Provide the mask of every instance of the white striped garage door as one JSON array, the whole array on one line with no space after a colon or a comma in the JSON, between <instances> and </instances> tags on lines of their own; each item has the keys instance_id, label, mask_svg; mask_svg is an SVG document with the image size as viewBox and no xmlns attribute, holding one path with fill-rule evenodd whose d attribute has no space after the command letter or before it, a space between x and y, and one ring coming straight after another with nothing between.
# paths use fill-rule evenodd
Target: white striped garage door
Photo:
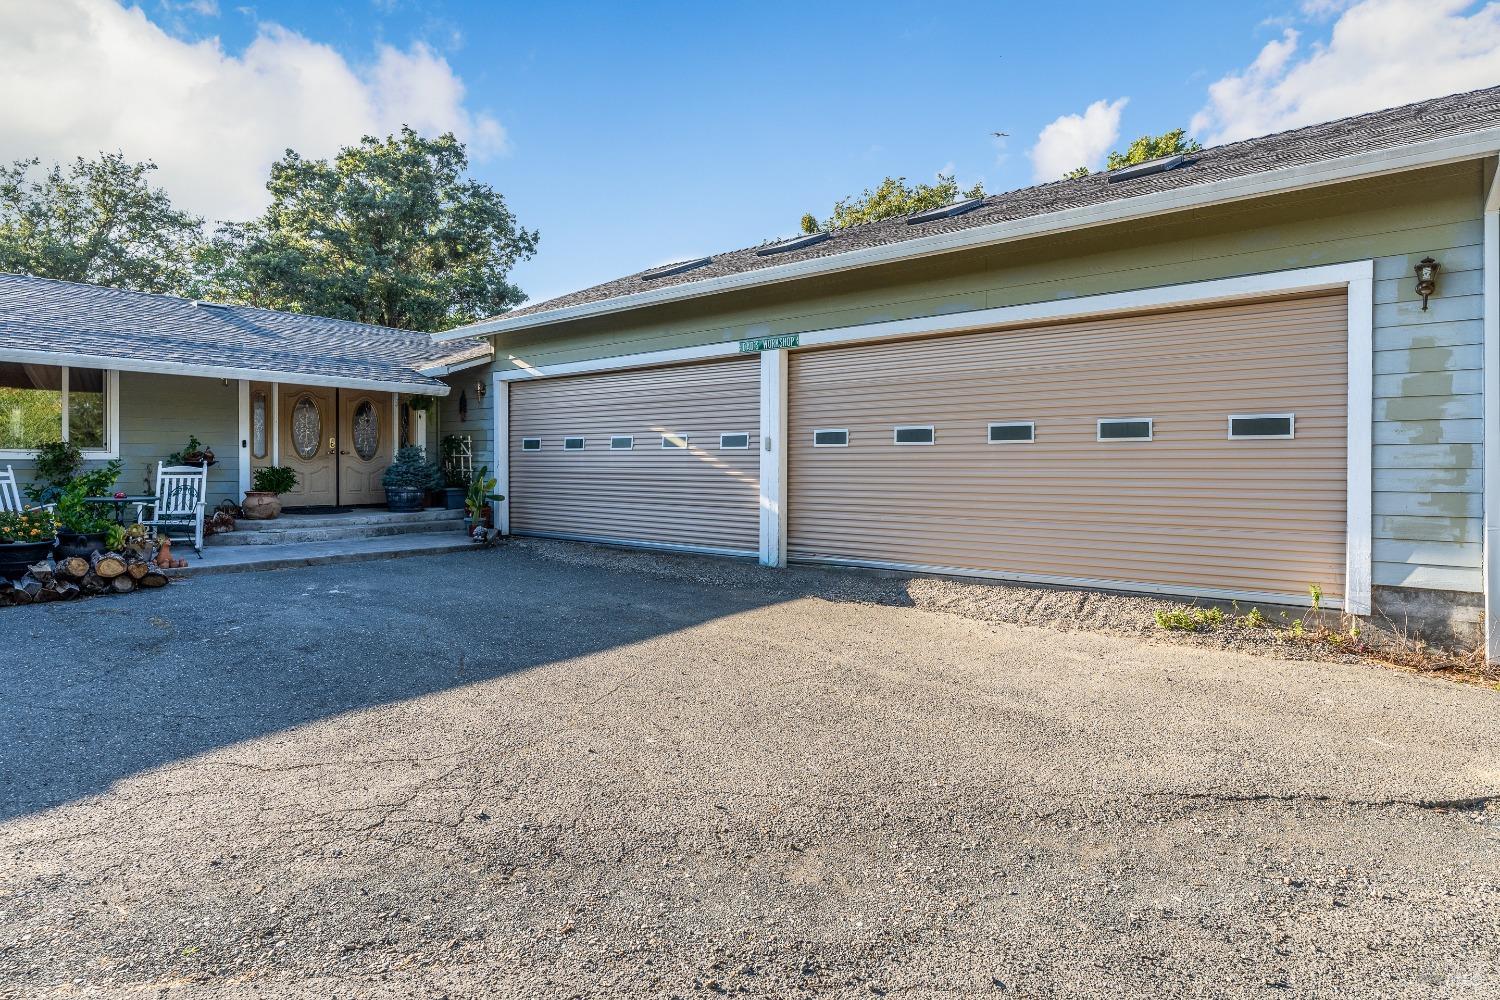
<instances>
[{"instance_id":1,"label":"white striped garage door","mask_svg":"<svg viewBox=\"0 0 1500 1000\"><path fill-rule=\"evenodd\" d=\"M510 395L509 480L510 525L513 533L698 549L741 555L757 554L759 523L759 362L751 355L725 361L511 383Z\"/></svg>"},{"instance_id":2,"label":"white striped garage door","mask_svg":"<svg viewBox=\"0 0 1500 1000\"><path fill-rule=\"evenodd\" d=\"M1123 589L1306 600L1309 584L1318 584L1332 607L1343 597L1346 525L1347 314L1344 294L799 352L790 358L788 550L793 559L854 562ZM1292 422L1294 437L1230 436L1231 415L1265 418L1238 424L1241 431L1275 432Z\"/></svg>"}]
</instances>

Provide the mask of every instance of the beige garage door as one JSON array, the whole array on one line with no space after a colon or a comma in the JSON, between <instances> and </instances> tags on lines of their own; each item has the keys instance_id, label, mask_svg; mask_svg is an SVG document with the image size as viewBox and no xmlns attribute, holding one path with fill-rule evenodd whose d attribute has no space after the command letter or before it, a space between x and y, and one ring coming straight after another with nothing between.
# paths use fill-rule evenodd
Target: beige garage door
<instances>
[{"instance_id":1,"label":"beige garage door","mask_svg":"<svg viewBox=\"0 0 1500 1000\"><path fill-rule=\"evenodd\" d=\"M696 547L710 550L751 554L759 550L758 358L744 357L721 362L513 383L510 404L510 529L517 533Z\"/></svg>"},{"instance_id":2,"label":"beige garage door","mask_svg":"<svg viewBox=\"0 0 1500 1000\"><path fill-rule=\"evenodd\" d=\"M897 564L1136 589L1303 596L1314 582L1335 602L1344 591L1347 323L1343 294L1219 308L796 353L791 357L788 545L791 558ZM1239 432L1262 432L1230 440L1230 415L1261 418L1235 424Z\"/></svg>"}]
</instances>

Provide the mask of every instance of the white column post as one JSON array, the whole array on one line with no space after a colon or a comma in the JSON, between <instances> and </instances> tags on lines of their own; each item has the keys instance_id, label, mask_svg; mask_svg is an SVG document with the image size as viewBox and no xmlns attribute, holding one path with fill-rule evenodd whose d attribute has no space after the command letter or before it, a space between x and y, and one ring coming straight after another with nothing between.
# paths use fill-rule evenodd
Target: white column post
<instances>
[{"instance_id":1,"label":"white column post","mask_svg":"<svg viewBox=\"0 0 1500 1000\"><path fill-rule=\"evenodd\" d=\"M502 380L497 372L492 375L491 397L493 408L492 432L493 474L496 481L495 492L506 498L494 505L493 522L502 535L510 535L509 432L509 382Z\"/></svg>"},{"instance_id":2,"label":"white column post","mask_svg":"<svg viewBox=\"0 0 1500 1000\"><path fill-rule=\"evenodd\" d=\"M1484 639L1487 659L1500 661L1500 158L1487 163L1488 184L1483 217L1482 285L1483 289L1483 487L1484 537L1483 554L1484 576Z\"/></svg>"},{"instance_id":3,"label":"white column post","mask_svg":"<svg viewBox=\"0 0 1500 1000\"><path fill-rule=\"evenodd\" d=\"M270 440L270 450L271 465L280 466L280 433L279 410L280 382L271 382L269 386L269 425L267 430Z\"/></svg>"},{"instance_id":4,"label":"white column post","mask_svg":"<svg viewBox=\"0 0 1500 1000\"><path fill-rule=\"evenodd\" d=\"M1364 273L1349 281L1347 288L1347 409L1346 560L1344 610L1349 614L1367 616L1372 610L1373 474L1373 260L1359 263Z\"/></svg>"},{"instance_id":5,"label":"white column post","mask_svg":"<svg viewBox=\"0 0 1500 1000\"><path fill-rule=\"evenodd\" d=\"M760 530L759 562L765 566L781 567L786 565L787 415L788 351L784 349L761 351L760 386Z\"/></svg>"},{"instance_id":6,"label":"white column post","mask_svg":"<svg viewBox=\"0 0 1500 1000\"><path fill-rule=\"evenodd\" d=\"M249 446L250 426L249 404L250 398L250 381L241 378L238 382L238 419L239 445L237 453L239 486L241 497L251 489L250 450Z\"/></svg>"}]
</instances>

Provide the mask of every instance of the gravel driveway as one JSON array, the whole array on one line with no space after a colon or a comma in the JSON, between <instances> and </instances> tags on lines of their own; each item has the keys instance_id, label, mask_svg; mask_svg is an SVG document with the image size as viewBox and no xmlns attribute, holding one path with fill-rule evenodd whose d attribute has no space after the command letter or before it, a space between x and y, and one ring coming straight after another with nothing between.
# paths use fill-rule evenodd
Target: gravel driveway
<instances>
[{"instance_id":1,"label":"gravel driveway","mask_svg":"<svg viewBox=\"0 0 1500 1000\"><path fill-rule=\"evenodd\" d=\"M0 943L0 996L118 997L1073 996L1496 996L1500 973L1500 693L1356 664L1302 662L1090 632L1017 626L929 608L921 580L805 570L780 573L708 560L625 557L558 543L529 543L450 556L196 579L150 595L0 610Z\"/></svg>"}]
</instances>

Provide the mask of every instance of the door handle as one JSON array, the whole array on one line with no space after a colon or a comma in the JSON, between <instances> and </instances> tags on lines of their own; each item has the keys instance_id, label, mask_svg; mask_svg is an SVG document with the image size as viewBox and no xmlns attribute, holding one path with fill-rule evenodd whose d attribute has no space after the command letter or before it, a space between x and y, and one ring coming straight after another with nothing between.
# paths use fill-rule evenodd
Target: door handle
<instances>
[{"instance_id":1,"label":"door handle","mask_svg":"<svg viewBox=\"0 0 1500 1000\"><path fill-rule=\"evenodd\" d=\"M335 454L336 450L336 438L330 437L328 441L327 449L327 453L331 455Z\"/></svg>"},{"instance_id":2,"label":"door handle","mask_svg":"<svg viewBox=\"0 0 1500 1000\"><path fill-rule=\"evenodd\" d=\"M339 450L338 454L342 456L346 456L350 453L346 450Z\"/></svg>"}]
</instances>

